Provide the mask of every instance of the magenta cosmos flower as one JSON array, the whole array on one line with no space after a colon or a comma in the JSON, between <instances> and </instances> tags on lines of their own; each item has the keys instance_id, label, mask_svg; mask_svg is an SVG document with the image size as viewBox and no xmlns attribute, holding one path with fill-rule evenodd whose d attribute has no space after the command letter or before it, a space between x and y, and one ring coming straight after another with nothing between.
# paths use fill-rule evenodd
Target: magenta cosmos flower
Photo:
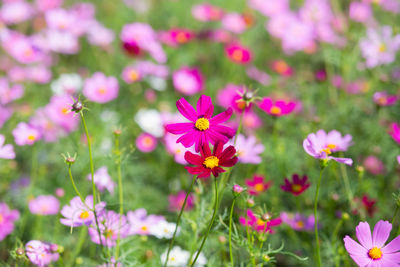
<instances>
[{"instance_id":1,"label":"magenta cosmos flower","mask_svg":"<svg viewBox=\"0 0 400 267\"><path fill-rule=\"evenodd\" d=\"M395 141L399 144L400 144L400 125L396 123L392 123L391 126L390 134Z\"/></svg>"},{"instance_id":2,"label":"magenta cosmos flower","mask_svg":"<svg viewBox=\"0 0 400 267\"><path fill-rule=\"evenodd\" d=\"M350 256L359 266L364 267L366 266L371 267L381 267L398 266L400 263L400 241L400 236L398 236L388 244L384 246L391 232L392 226L389 222L381 220L375 225L372 235L369 224L366 222L360 222L356 229L356 236L360 243L358 243L348 236L344 237L344 245Z\"/></svg>"},{"instance_id":3,"label":"magenta cosmos flower","mask_svg":"<svg viewBox=\"0 0 400 267\"><path fill-rule=\"evenodd\" d=\"M262 100L262 101L259 105L260 108L268 114L274 116L280 116L287 115L293 112L296 106L296 102L286 102L282 100L273 101L271 98L267 97Z\"/></svg>"},{"instance_id":4,"label":"magenta cosmos flower","mask_svg":"<svg viewBox=\"0 0 400 267\"><path fill-rule=\"evenodd\" d=\"M202 95L197 103L197 111L183 98L177 101L176 105L179 112L187 119L191 122L170 124L165 126L167 131L173 134L183 134L177 141L177 143L182 143L182 145L188 148L195 144L195 151L199 152L201 147L208 144L210 142L214 144L219 141L225 143L234 136L236 130L220 124L225 122L232 116L232 109L230 108L223 112L213 117L212 116L214 109L210 96Z\"/></svg>"},{"instance_id":5,"label":"magenta cosmos flower","mask_svg":"<svg viewBox=\"0 0 400 267\"><path fill-rule=\"evenodd\" d=\"M236 151L233 146L229 146L225 149L223 149L223 142L217 142L214 147L212 154L208 144L203 145L200 151L200 155L194 154L188 151L185 154L185 158L187 162L196 166L197 167L185 167L189 173L194 175L198 175L198 178L205 178L209 177L212 173L217 178L219 174L226 171L222 167L232 167L237 163L238 159L235 155Z\"/></svg>"},{"instance_id":6,"label":"magenta cosmos flower","mask_svg":"<svg viewBox=\"0 0 400 267\"><path fill-rule=\"evenodd\" d=\"M303 142L303 147L306 152L310 155L316 158L323 160L328 160L332 159L340 163L343 163L348 165L352 165L353 160L349 158L341 158L330 156L333 153L339 151L346 151L348 147L352 144L352 135L346 135L342 137L341 133L335 130L331 131L327 133L324 130L320 130L315 133L310 133L307 137Z\"/></svg>"},{"instance_id":7,"label":"magenta cosmos flower","mask_svg":"<svg viewBox=\"0 0 400 267\"><path fill-rule=\"evenodd\" d=\"M13 232L14 228L14 222L19 219L20 215L18 211L16 210L10 210L7 204L5 203L0 203L0 241L4 239L8 235Z\"/></svg>"},{"instance_id":8,"label":"magenta cosmos flower","mask_svg":"<svg viewBox=\"0 0 400 267\"><path fill-rule=\"evenodd\" d=\"M382 92L378 92L374 93L373 98L373 100L377 105L382 106L391 106L395 104L397 102L398 98L396 95L390 95L385 91L380 91Z\"/></svg>"},{"instance_id":9,"label":"magenta cosmos flower","mask_svg":"<svg viewBox=\"0 0 400 267\"><path fill-rule=\"evenodd\" d=\"M249 63L252 59L252 55L250 50L246 47L245 47L240 44L236 43L228 44L225 48L225 53L228 58L235 63L241 64L245 64Z\"/></svg>"},{"instance_id":10,"label":"magenta cosmos flower","mask_svg":"<svg viewBox=\"0 0 400 267\"><path fill-rule=\"evenodd\" d=\"M309 188L310 184L309 182L308 184L308 178L305 174L301 179L298 174L293 174L292 177L292 181L291 181L286 178L285 178L284 182L285 184L281 186L281 189L294 195L297 196L304 192L305 190Z\"/></svg>"},{"instance_id":11,"label":"magenta cosmos flower","mask_svg":"<svg viewBox=\"0 0 400 267\"><path fill-rule=\"evenodd\" d=\"M117 79L114 77L108 77L104 75L104 74L100 72L95 72L91 78L86 79L84 85L83 94L91 101L99 103L105 103L115 99L118 95L119 87Z\"/></svg>"},{"instance_id":12,"label":"magenta cosmos flower","mask_svg":"<svg viewBox=\"0 0 400 267\"><path fill-rule=\"evenodd\" d=\"M13 146L10 144L5 144L5 138L4 136L0 134L0 158L9 159L13 159L15 158L15 154Z\"/></svg>"},{"instance_id":13,"label":"magenta cosmos flower","mask_svg":"<svg viewBox=\"0 0 400 267\"><path fill-rule=\"evenodd\" d=\"M153 136L147 133L143 133L139 135L136 140L136 146L140 152L147 153L154 151L157 145L157 139Z\"/></svg>"},{"instance_id":14,"label":"magenta cosmos flower","mask_svg":"<svg viewBox=\"0 0 400 267\"><path fill-rule=\"evenodd\" d=\"M183 191L179 191L176 195L172 194L168 196L169 206L169 211L180 211L181 207L182 208L184 200L186 196L186 192L182 190ZM192 194L190 194L187 199L187 202L185 206L185 211L188 211L193 209L194 205L194 195Z\"/></svg>"},{"instance_id":15,"label":"magenta cosmos flower","mask_svg":"<svg viewBox=\"0 0 400 267\"><path fill-rule=\"evenodd\" d=\"M248 187L248 191L250 195L258 195L263 192L267 190L271 185L272 183L271 181L267 182L264 181L264 177L261 175L254 175L252 179L246 179L245 182Z\"/></svg>"},{"instance_id":16,"label":"magenta cosmos flower","mask_svg":"<svg viewBox=\"0 0 400 267\"><path fill-rule=\"evenodd\" d=\"M93 197L91 196L87 196L84 204L81 200L80 197L76 196L70 201L69 205L65 205L61 210L61 214L65 217L60 219L60 222L65 225L72 227L76 227L84 225L91 225L94 221L94 214L92 210L93 206ZM106 205L105 202L99 202L95 207L97 215L101 215Z\"/></svg>"},{"instance_id":17,"label":"magenta cosmos flower","mask_svg":"<svg viewBox=\"0 0 400 267\"><path fill-rule=\"evenodd\" d=\"M182 67L178 70L174 72L172 76L173 84L176 90L181 93L185 95L193 95L203 90L204 90L204 78L199 69L197 68Z\"/></svg>"},{"instance_id":18,"label":"magenta cosmos flower","mask_svg":"<svg viewBox=\"0 0 400 267\"><path fill-rule=\"evenodd\" d=\"M239 220L240 223L245 226L249 226L255 230L259 232L267 232L272 233L274 232L272 228L272 227L280 225L282 222L281 218L277 217L279 218L271 219L266 221L261 218L259 218L254 214L252 210L248 209L245 217L240 217Z\"/></svg>"}]
</instances>

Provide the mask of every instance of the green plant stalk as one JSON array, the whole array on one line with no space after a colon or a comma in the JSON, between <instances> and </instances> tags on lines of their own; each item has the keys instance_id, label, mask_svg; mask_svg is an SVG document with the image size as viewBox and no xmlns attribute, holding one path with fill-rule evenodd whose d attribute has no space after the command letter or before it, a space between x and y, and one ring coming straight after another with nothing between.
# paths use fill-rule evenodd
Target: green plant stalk
<instances>
[{"instance_id":1,"label":"green plant stalk","mask_svg":"<svg viewBox=\"0 0 400 267\"><path fill-rule=\"evenodd\" d=\"M86 239L87 235L87 229L86 227L82 227L80 232L79 239L72 253L72 254L68 260L67 264L66 262L66 267L71 267L75 265L75 260L76 258L79 254Z\"/></svg>"},{"instance_id":2,"label":"green plant stalk","mask_svg":"<svg viewBox=\"0 0 400 267\"><path fill-rule=\"evenodd\" d=\"M121 164L121 152L119 148L119 136L117 136L115 142L116 150L115 152L117 156L117 173L118 177L119 197L120 207L119 212L120 216L119 221L119 225L118 236L116 244L115 261L117 262L119 256L120 242L120 232L122 221L122 217L124 212L123 203L123 192L122 183Z\"/></svg>"},{"instance_id":3,"label":"green plant stalk","mask_svg":"<svg viewBox=\"0 0 400 267\"><path fill-rule=\"evenodd\" d=\"M167 253L166 259L164 263L164 267L166 267L168 262L170 252L174 243L178 227L179 227L180 220L186 205L187 200L193 188L196 178L196 176L193 176L193 178L190 187L187 192L183 203L179 214L176 222L176 226L171 240L169 246Z\"/></svg>"},{"instance_id":4,"label":"green plant stalk","mask_svg":"<svg viewBox=\"0 0 400 267\"><path fill-rule=\"evenodd\" d=\"M199 249L192 263L191 262L191 267L193 267L195 264L202 250L206 240L207 240L209 234L213 224L214 223L218 208L218 203L219 205L218 198L218 187L217 178L215 177L214 176L215 194L215 200L214 211L211 219L206 233L203 239Z\"/></svg>"},{"instance_id":5,"label":"green plant stalk","mask_svg":"<svg viewBox=\"0 0 400 267\"><path fill-rule=\"evenodd\" d=\"M396 208L392 219L391 222L392 226L394 223L398 212L399 206L399 204L398 206L396 202Z\"/></svg>"},{"instance_id":6,"label":"green plant stalk","mask_svg":"<svg viewBox=\"0 0 400 267\"><path fill-rule=\"evenodd\" d=\"M32 153L31 166L30 181L29 194L32 194L32 192L35 182L37 182L36 180L38 165L38 153L37 144L34 144L32 148Z\"/></svg>"},{"instance_id":7,"label":"green plant stalk","mask_svg":"<svg viewBox=\"0 0 400 267\"><path fill-rule=\"evenodd\" d=\"M237 131L235 135L234 142L234 147L236 144L238 136L240 133L242 128L243 120L243 115L244 111L240 114L239 125Z\"/></svg>"},{"instance_id":8,"label":"green plant stalk","mask_svg":"<svg viewBox=\"0 0 400 267\"><path fill-rule=\"evenodd\" d=\"M231 266L234 267L234 263L232 247L232 224L233 212L236 199L236 196L235 196L232 202L230 213L229 224L229 250Z\"/></svg>"},{"instance_id":9,"label":"green plant stalk","mask_svg":"<svg viewBox=\"0 0 400 267\"><path fill-rule=\"evenodd\" d=\"M353 200L353 195L350 186L349 179L347 173L346 166L345 168L344 164L340 164L340 166L341 174L342 174L345 186L345 191L346 189L347 197L349 202L349 206L351 209ZM343 153L340 153L340 157L343 157Z\"/></svg>"},{"instance_id":10,"label":"green plant stalk","mask_svg":"<svg viewBox=\"0 0 400 267\"><path fill-rule=\"evenodd\" d=\"M324 169L324 167L321 167L320 171L320 175L318 180L317 185L314 202L314 211L315 223L314 228L315 232L316 250L317 266L320 267L322 267L321 266L320 247L318 233L318 216L317 212L318 200L320 185L322 178L322 173Z\"/></svg>"},{"instance_id":11,"label":"green plant stalk","mask_svg":"<svg viewBox=\"0 0 400 267\"><path fill-rule=\"evenodd\" d=\"M96 204L96 187L94 181L94 166L92 154L91 142L90 137L86 123L83 113L83 111L79 111L80 114L84 128L87 140L88 147L89 153L90 168L91 174L92 191L93 197L93 211L95 219L96 227L99 237L100 244L101 248L101 250L104 254L102 241L101 236L101 232L99 226L97 213L95 208Z\"/></svg>"},{"instance_id":12,"label":"green plant stalk","mask_svg":"<svg viewBox=\"0 0 400 267\"><path fill-rule=\"evenodd\" d=\"M83 197L80 193L77 187L76 186L76 185L73 178L71 168L71 164L68 164L68 172L71 182L76 194L79 196L83 204L87 207L87 206ZM91 211L93 209L89 207L88 207Z\"/></svg>"}]
</instances>

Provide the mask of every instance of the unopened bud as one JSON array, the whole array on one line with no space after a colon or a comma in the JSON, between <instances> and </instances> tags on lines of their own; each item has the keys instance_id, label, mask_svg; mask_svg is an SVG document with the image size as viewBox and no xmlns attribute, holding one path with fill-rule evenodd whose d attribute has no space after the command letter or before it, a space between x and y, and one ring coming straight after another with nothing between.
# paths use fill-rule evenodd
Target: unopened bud
<instances>
[{"instance_id":1,"label":"unopened bud","mask_svg":"<svg viewBox=\"0 0 400 267\"><path fill-rule=\"evenodd\" d=\"M226 243L226 237L222 235L218 237L219 242L222 244Z\"/></svg>"},{"instance_id":2,"label":"unopened bud","mask_svg":"<svg viewBox=\"0 0 400 267\"><path fill-rule=\"evenodd\" d=\"M16 251L15 251L18 256L21 256L25 254L25 252L24 248L17 248Z\"/></svg>"},{"instance_id":3,"label":"unopened bud","mask_svg":"<svg viewBox=\"0 0 400 267\"><path fill-rule=\"evenodd\" d=\"M247 206L249 207L253 207L255 204L254 200L249 198L247 201Z\"/></svg>"},{"instance_id":4,"label":"unopened bud","mask_svg":"<svg viewBox=\"0 0 400 267\"><path fill-rule=\"evenodd\" d=\"M271 215L268 213L266 213L262 215L261 218L263 221L269 221L271 219Z\"/></svg>"},{"instance_id":5,"label":"unopened bud","mask_svg":"<svg viewBox=\"0 0 400 267\"><path fill-rule=\"evenodd\" d=\"M73 103L71 111L78 113L83 109L83 105L81 101L77 100Z\"/></svg>"},{"instance_id":6,"label":"unopened bud","mask_svg":"<svg viewBox=\"0 0 400 267\"><path fill-rule=\"evenodd\" d=\"M65 163L71 164L75 163L75 158L71 157L67 157L65 161L67 162Z\"/></svg>"},{"instance_id":7,"label":"unopened bud","mask_svg":"<svg viewBox=\"0 0 400 267\"><path fill-rule=\"evenodd\" d=\"M113 131L113 132L115 136L120 136L122 134L122 130L121 129L117 129Z\"/></svg>"},{"instance_id":8,"label":"unopened bud","mask_svg":"<svg viewBox=\"0 0 400 267\"><path fill-rule=\"evenodd\" d=\"M239 186L241 185L235 184L232 189L234 194L236 195L240 194L243 190L243 187Z\"/></svg>"}]
</instances>

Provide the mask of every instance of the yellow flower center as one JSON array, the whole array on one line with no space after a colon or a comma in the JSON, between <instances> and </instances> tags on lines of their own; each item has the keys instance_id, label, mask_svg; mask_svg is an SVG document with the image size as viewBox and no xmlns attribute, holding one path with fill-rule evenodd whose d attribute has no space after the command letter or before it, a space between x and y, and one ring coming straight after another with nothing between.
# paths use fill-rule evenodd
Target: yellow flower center
<instances>
[{"instance_id":1,"label":"yellow flower center","mask_svg":"<svg viewBox=\"0 0 400 267\"><path fill-rule=\"evenodd\" d=\"M203 131L207 130L209 128L210 124L208 119L204 118L200 118L196 120L195 126L198 130Z\"/></svg>"},{"instance_id":2,"label":"yellow flower center","mask_svg":"<svg viewBox=\"0 0 400 267\"><path fill-rule=\"evenodd\" d=\"M83 212L79 215L80 220L81 219L87 219L89 216L89 212L87 211L85 211Z\"/></svg>"},{"instance_id":3,"label":"yellow flower center","mask_svg":"<svg viewBox=\"0 0 400 267\"><path fill-rule=\"evenodd\" d=\"M282 114L280 113L282 112L281 108L277 107L278 106L274 106L270 109L270 113L276 115Z\"/></svg>"},{"instance_id":4,"label":"yellow flower center","mask_svg":"<svg viewBox=\"0 0 400 267\"><path fill-rule=\"evenodd\" d=\"M210 156L208 157L204 160L203 165L207 168L212 169L216 167L218 167L219 163L219 159L217 157L213 156Z\"/></svg>"},{"instance_id":5,"label":"yellow flower center","mask_svg":"<svg viewBox=\"0 0 400 267\"><path fill-rule=\"evenodd\" d=\"M98 89L98 93L102 95L106 93L107 90L105 89L107 88L101 87Z\"/></svg>"},{"instance_id":6,"label":"yellow flower center","mask_svg":"<svg viewBox=\"0 0 400 267\"><path fill-rule=\"evenodd\" d=\"M304 222L303 221L299 221L296 223L297 227L301 229L302 228L304 228Z\"/></svg>"},{"instance_id":7,"label":"yellow flower center","mask_svg":"<svg viewBox=\"0 0 400 267\"><path fill-rule=\"evenodd\" d=\"M289 67L288 66L286 62L282 61L277 61L275 67L277 72L279 73L283 73L287 71Z\"/></svg>"},{"instance_id":8,"label":"yellow flower center","mask_svg":"<svg viewBox=\"0 0 400 267\"><path fill-rule=\"evenodd\" d=\"M113 235L113 231L111 229L107 229L104 234L105 237L107 238L111 238Z\"/></svg>"},{"instance_id":9,"label":"yellow flower center","mask_svg":"<svg viewBox=\"0 0 400 267\"><path fill-rule=\"evenodd\" d=\"M293 192L300 192L302 188L302 186L298 184L292 184L291 188Z\"/></svg>"},{"instance_id":10,"label":"yellow flower center","mask_svg":"<svg viewBox=\"0 0 400 267\"><path fill-rule=\"evenodd\" d=\"M264 185L261 183L257 183L259 184L254 185L254 189L258 192L262 192L264 189Z\"/></svg>"},{"instance_id":11,"label":"yellow flower center","mask_svg":"<svg viewBox=\"0 0 400 267\"><path fill-rule=\"evenodd\" d=\"M4 217L0 214L0 224L4 221Z\"/></svg>"},{"instance_id":12,"label":"yellow flower center","mask_svg":"<svg viewBox=\"0 0 400 267\"><path fill-rule=\"evenodd\" d=\"M265 223L262 219L258 218L260 219L257 219L256 224L259 226L264 226L265 224Z\"/></svg>"},{"instance_id":13,"label":"yellow flower center","mask_svg":"<svg viewBox=\"0 0 400 267\"><path fill-rule=\"evenodd\" d=\"M33 54L33 50L32 49L28 49L24 51L24 56L27 57L31 57Z\"/></svg>"},{"instance_id":14,"label":"yellow flower center","mask_svg":"<svg viewBox=\"0 0 400 267\"><path fill-rule=\"evenodd\" d=\"M183 32L179 32L176 36L176 41L179 43L184 43L188 41L188 38L187 38L185 33Z\"/></svg>"},{"instance_id":15,"label":"yellow flower center","mask_svg":"<svg viewBox=\"0 0 400 267\"><path fill-rule=\"evenodd\" d=\"M137 81L139 78L139 73L135 70L131 70L129 74L129 78L133 81Z\"/></svg>"},{"instance_id":16,"label":"yellow flower center","mask_svg":"<svg viewBox=\"0 0 400 267\"><path fill-rule=\"evenodd\" d=\"M371 259L376 260L381 258L382 256L382 252L380 248L374 247L368 251L368 255Z\"/></svg>"},{"instance_id":17,"label":"yellow flower center","mask_svg":"<svg viewBox=\"0 0 400 267\"><path fill-rule=\"evenodd\" d=\"M386 105L387 103L387 98L385 97L382 97L378 98L377 102L381 105Z\"/></svg>"},{"instance_id":18,"label":"yellow flower center","mask_svg":"<svg viewBox=\"0 0 400 267\"><path fill-rule=\"evenodd\" d=\"M145 232L149 229L148 228L146 225L143 225L140 229Z\"/></svg>"},{"instance_id":19,"label":"yellow flower center","mask_svg":"<svg viewBox=\"0 0 400 267\"><path fill-rule=\"evenodd\" d=\"M61 111L61 112L65 115L69 113L69 109L67 107L63 107Z\"/></svg>"},{"instance_id":20,"label":"yellow flower center","mask_svg":"<svg viewBox=\"0 0 400 267\"><path fill-rule=\"evenodd\" d=\"M37 136L35 136L31 134L32 135L30 135L26 138L30 141L35 141L36 137Z\"/></svg>"},{"instance_id":21,"label":"yellow flower center","mask_svg":"<svg viewBox=\"0 0 400 267\"><path fill-rule=\"evenodd\" d=\"M382 45L381 43L378 49L379 51L380 52L382 53L386 51L386 47L385 44L382 43Z\"/></svg>"},{"instance_id":22,"label":"yellow flower center","mask_svg":"<svg viewBox=\"0 0 400 267\"><path fill-rule=\"evenodd\" d=\"M243 58L243 53L240 49L236 49L232 54L232 58L236 61L241 61Z\"/></svg>"},{"instance_id":23,"label":"yellow flower center","mask_svg":"<svg viewBox=\"0 0 400 267\"><path fill-rule=\"evenodd\" d=\"M145 137L143 140L143 144L146 146L151 146L153 143L153 139L150 137Z\"/></svg>"},{"instance_id":24,"label":"yellow flower center","mask_svg":"<svg viewBox=\"0 0 400 267\"><path fill-rule=\"evenodd\" d=\"M333 144L328 144L325 148L320 151L322 151L326 153L327 155L332 154L332 151L330 151L337 148L337 146Z\"/></svg>"}]
</instances>

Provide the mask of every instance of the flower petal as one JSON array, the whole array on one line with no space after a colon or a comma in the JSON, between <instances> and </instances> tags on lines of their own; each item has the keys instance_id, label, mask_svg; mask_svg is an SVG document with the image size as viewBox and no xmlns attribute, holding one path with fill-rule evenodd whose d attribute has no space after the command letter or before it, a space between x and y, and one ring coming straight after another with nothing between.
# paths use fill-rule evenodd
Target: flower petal
<instances>
[{"instance_id":1,"label":"flower petal","mask_svg":"<svg viewBox=\"0 0 400 267\"><path fill-rule=\"evenodd\" d=\"M193 107L183 98L181 98L176 102L176 106L180 113L186 118L191 121L195 122L197 119L197 113Z\"/></svg>"},{"instance_id":2,"label":"flower petal","mask_svg":"<svg viewBox=\"0 0 400 267\"><path fill-rule=\"evenodd\" d=\"M182 143L183 146L187 148L192 146L197 140L197 136L198 137L195 133L195 131L191 131L184 135L183 135L179 138L178 138L176 142L178 143Z\"/></svg>"},{"instance_id":3,"label":"flower petal","mask_svg":"<svg viewBox=\"0 0 400 267\"><path fill-rule=\"evenodd\" d=\"M380 261L381 265L380 266L384 267L388 266L392 267L393 266L400 266L400 252L396 253L394 253L384 254Z\"/></svg>"},{"instance_id":4,"label":"flower petal","mask_svg":"<svg viewBox=\"0 0 400 267\"><path fill-rule=\"evenodd\" d=\"M382 252L385 253L393 253L399 251L400 251L400 236L398 236L394 239L384 247L382 248Z\"/></svg>"},{"instance_id":5,"label":"flower petal","mask_svg":"<svg viewBox=\"0 0 400 267\"><path fill-rule=\"evenodd\" d=\"M365 267L370 261L371 263L371 259L369 259L367 255L368 250L363 247L347 235L344 239L344 244L347 251L352 259L360 266Z\"/></svg>"},{"instance_id":6,"label":"flower petal","mask_svg":"<svg viewBox=\"0 0 400 267\"><path fill-rule=\"evenodd\" d=\"M232 114L232 110L233 109L229 108L227 110L217 115L210 119L210 123L213 124L218 124L228 121Z\"/></svg>"},{"instance_id":7,"label":"flower petal","mask_svg":"<svg viewBox=\"0 0 400 267\"><path fill-rule=\"evenodd\" d=\"M193 123L189 123L191 122L187 123L181 123L169 124L165 127L167 131L173 134L182 134L187 132L193 129L194 127Z\"/></svg>"},{"instance_id":8,"label":"flower petal","mask_svg":"<svg viewBox=\"0 0 400 267\"><path fill-rule=\"evenodd\" d=\"M373 246L375 246L379 248L382 248L387 240L389 236L392 229L392 225L387 221L380 220L375 226L373 232L372 242Z\"/></svg>"},{"instance_id":9,"label":"flower petal","mask_svg":"<svg viewBox=\"0 0 400 267\"><path fill-rule=\"evenodd\" d=\"M356 234L357 238L362 246L366 249L369 249L373 247L373 246L370 227L368 223L366 222L360 222L356 228Z\"/></svg>"},{"instance_id":10,"label":"flower petal","mask_svg":"<svg viewBox=\"0 0 400 267\"><path fill-rule=\"evenodd\" d=\"M343 158L331 157L331 156L327 158L332 159L340 163L343 163L350 166L352 165L353 161L351 158Z\"/></svg>"},{"instance_id":11,"label":"flower petal","mask_svg":"<svg viewBox=\"0 0 400 267\"><path fill-rule=\"evenodd\" d=\"M207 118L210 118L212 115L214 107L213 108L211 97L205 95L201 95L197 103L197 112L198 116L203 116Z\"/></svg>"},{"instance_id":12,"label":"flower petal","mask_svg":"<svg viewBox=\"0 0 400 267\"><path fill-rule=\"evenodd\" d=\"M184 156L185 160L190 164L197 165L201 166L203 164L203 160L202 157L189 151L186 151L185 155Z\"/></svg>"}]
</instances>

